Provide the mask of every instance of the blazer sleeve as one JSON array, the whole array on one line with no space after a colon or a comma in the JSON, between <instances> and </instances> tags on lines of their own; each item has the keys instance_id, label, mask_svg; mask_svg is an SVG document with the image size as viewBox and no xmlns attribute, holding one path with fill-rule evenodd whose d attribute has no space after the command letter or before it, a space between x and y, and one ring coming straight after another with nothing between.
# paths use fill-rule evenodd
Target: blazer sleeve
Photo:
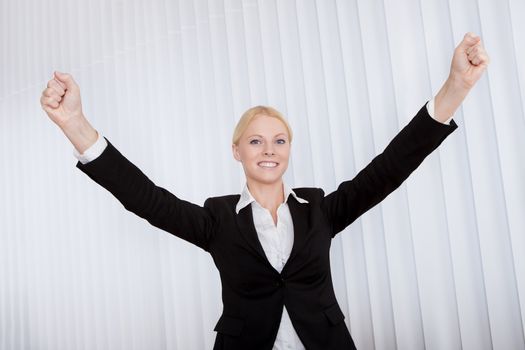
<instances>
[{"instance_id":1,"label":"blazer sleeve","mask_svg":"<svg viewBox=\"0 0 525 350\"><path fill-rule=\"evenodd\" d=\"M430 116L426 107L424 105L412 120L394 137L381 154L377 156L351 180L342 182L335 191L324 197L321 202L322 210L331 224L332 230L332 237L344 229L364 213L380 202L403 183L408 177L422 162L432 152L442 143L444 139L458 127L454 120L450 120L450 125L441 123Z\"/></svg>"},{"instance_id":2,"label":"blazer sleeve","mask_svg":"<svg viewBox=\"0 0 525 350\"><path fill-rule=\"evenodd\" d=\"M209 197L205 202L203 207L178 198L167 190L154 184L143 172L126 158L105 138L108 144L101 155L92 161L85 164L77 162L76 167L86 174L93 180L114 195L123 205L126 209L145 219L154 226L194 244L207 251L209 242L213 234L215 226L215 219L209 206Z\"/></svg>"}]
</instances>

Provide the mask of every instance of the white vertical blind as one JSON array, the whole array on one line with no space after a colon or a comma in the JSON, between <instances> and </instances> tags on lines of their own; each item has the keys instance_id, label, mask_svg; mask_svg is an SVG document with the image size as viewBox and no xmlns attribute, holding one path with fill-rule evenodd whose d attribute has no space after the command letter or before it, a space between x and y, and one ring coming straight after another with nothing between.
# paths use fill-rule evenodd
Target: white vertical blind
<instances>
[{"instance_id":1,"label":"white vertical blind","mask_svg":"<svg viewBox=\"0 0 525 350\"><path fill-rule=\"evenodd\" d=\"M222 310L220 278L208 254L124 210L120 203L76 168L71 144L39 107L39 97L54 70L70 71L80 85L85 113L92 124L155 182L180 197L202 205L206 197L239 192L245 176L231 154L231 132L244 110L258 104L272 105L287 115L295 132L291 162L285 178L292 186L317 186L329 193L342 181L350 179L373 158L438 90L447 76L454 48L467 30L481 34L493 63L454 117L459 127L397 190L335 238L331 252L333 282L349 328L359 349L525 349L524 331L525 299L525 81L524 0L416 1L370 0L97 0L86 2L74 0L1 0L0 5L0 287L0 350L37 349L212 349L215 336L213 328Z\"/></svg>"}]
</instances>

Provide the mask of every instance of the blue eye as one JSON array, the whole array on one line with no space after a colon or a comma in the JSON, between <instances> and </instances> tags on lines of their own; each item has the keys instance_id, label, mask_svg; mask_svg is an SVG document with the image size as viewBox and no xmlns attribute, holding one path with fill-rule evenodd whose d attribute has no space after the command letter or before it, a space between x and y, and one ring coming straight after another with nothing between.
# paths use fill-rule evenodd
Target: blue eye
<instances>
[{"instance_id":1,"label":"blue eye","mask_svg":"<svg viewBox=\"0 0 525 350\"><path fill-rule=\"evenodd\" d=\"M251 139L250 144L256 144L260 142L259 140L255 139L253 140L252 141Z\"/></svg>"},{"instance_id":2,"label":"blue eye","mask_svg":"<svg viewBox=\"0 0 525 350\"><path fill-rule=\"evenodd\" d=\"M280 144L285 144L286 142L286 140L282 139L280 139L276 141Z\"/></svg>"}]
</instances>

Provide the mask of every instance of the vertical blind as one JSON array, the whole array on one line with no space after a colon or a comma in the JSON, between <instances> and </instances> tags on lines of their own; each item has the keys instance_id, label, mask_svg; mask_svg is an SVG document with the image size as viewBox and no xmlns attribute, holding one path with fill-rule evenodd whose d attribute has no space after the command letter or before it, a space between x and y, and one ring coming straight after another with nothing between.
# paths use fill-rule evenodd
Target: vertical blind
<instances>
[{"instance_id":1,"label":"vertical blind","mask_svg":"<svg viewBox=\"0 0 525 350\"><path fill-rule=\"evenodd\" d=\"M359 349L524 349L525 283L525 53L525 2L521 0L365 0L43 0L0 0L0 350L25 349L212 349L215 336L214 326L222 310L220 278L209 255L126 211L119 202L76 168L71 144L39 107L39 97L54 70L69 71L80 85L84 111L91 124L157 184L194 203L202 204L207 197L240 192L245 179L241 168L231 155L231 132L245 109L258 104L274 106L287 116L295 133L290 164L284 179L293 187L316 186L330 192L369 163L436 92L447 77L454 48L468 30L480 34L493 62L454 116L459 128L392 194L353 223L332 242L331 261L334 286L348 326Z\"/></svg>"}]
</instances>

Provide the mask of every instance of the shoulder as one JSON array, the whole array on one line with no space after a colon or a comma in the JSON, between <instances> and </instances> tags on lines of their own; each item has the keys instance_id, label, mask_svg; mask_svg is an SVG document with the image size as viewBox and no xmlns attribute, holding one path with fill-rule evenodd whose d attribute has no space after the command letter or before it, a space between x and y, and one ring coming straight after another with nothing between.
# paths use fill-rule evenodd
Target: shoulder
<instances>
[{"instance_id":1,"label":"shoulder","mask_svg":"<svg viewBox=\"0 0 525 350\"><path fill-rule=\"evenodd\" d=\"M320 188L310 187L300 187L296 188L293 188L293 190L298 197L306 200L310 203L315 203L321 201L324 197L324 190Z\"/></svg>"},{"instance_id":2,"label":"shoulder","mask_svg":"<svg viewBox=\"0 0 525 350\"><path fill-rule=\"evenodd\" d=\"M204 206L209 208L213 210L235 210L235 207L240 198L240 194L230 194L232 195L227 195L212 197L207 198L204 203Z\"/></svg>"}]
</instances>

